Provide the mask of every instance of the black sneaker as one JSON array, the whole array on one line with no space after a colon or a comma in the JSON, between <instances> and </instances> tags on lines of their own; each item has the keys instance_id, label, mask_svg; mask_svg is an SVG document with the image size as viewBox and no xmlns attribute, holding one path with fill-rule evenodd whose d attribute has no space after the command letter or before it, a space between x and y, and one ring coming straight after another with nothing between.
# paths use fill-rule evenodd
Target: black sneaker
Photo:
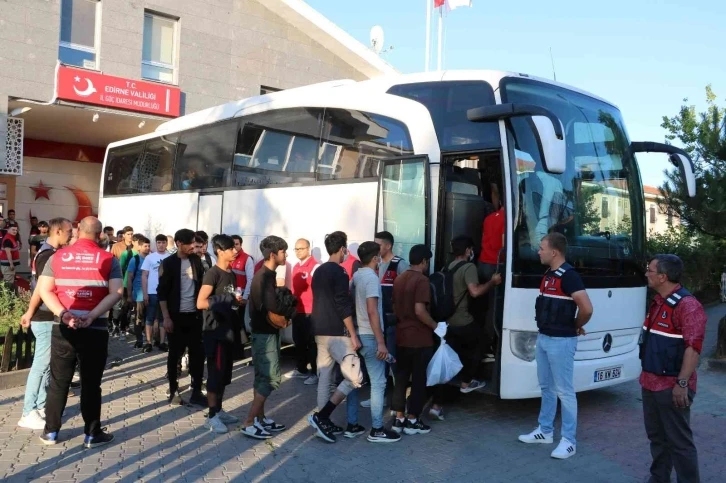
<instances>
[{"instance_id":1,"label":"black sneaker","mask_svg":"<svg viewBox=\"0 0 726 483\"><path fill-rule=\"evenodd\" d=\"M48 445L54 445L58 443L58 437L57 439L58 433L56 432L53 432L49 433L45 433L41 434L39 438L43 444Z\"/></svg>"},{"instance_id":2,"label":"black sneaker","mask_svg":"<svg viewBox=\"0 0 726 483\"><path fill-rule=\"evenodd\" d=\"M170 405L183 405L183 401L180 394L178 390L176 391L175 391L173 395L168 390L167 393L167 397Z\"/></svg>"},{"instance_id":3,"label":"black sneaker","mask_svg":"<svg viewBox=\"0 0 726 483\"><path fill-rule=\"evenodd\" d=\"M143 352L145 353L149 353L152 352L152 345L150 344L146 344L143 348Z\"/></svg>"},{"instance_id":4,"label":"black sneaker","mask_svg":"<svg viewBox=\"0 0 726 483\"><path fill-rule=\"evenodd\" d=\"M73 389L77 389L81 387L81 383L79 382L71 382L70 384L70 388Z\"/></svg>"},{"instance_id":5,"label":"black sneaker","mask_svg":"<svg viewBox=\"0 0 726 483\"><path fill-rule=\"evenodd\" d=\"M397 418L394 418L394 421L391 429L400 435L403 431L405 426L405 421L406 420L402 421Z\"/></svg>"},{"instance_id":6,"label":"black sneaker","mask_svg":"<svg viewBox=\"0 0 726 483\"><path fill-rule=\"evenodd\" d=\"M284 424L280 424L268 418L263 418L262 422L258 423L263 427L263 429L270 433L275 432L279 432L283 431L288 428Z\"/></svg>"},{"instance_id":7,"label":"black sneaker","mask_svg":"<svg viewBox=\"0 0 726 483\"><path fill-rule=\"evenodd\" d=\"M431 428L422 422L419 417L414 424L408 419L406 419L403 431L406 435L421 434L426 434L430 432Z\"/></svg>"},{"instance_id":8,"label":"black sneaker","mask_svg":"<svg viewBox=\"0 0 726 483\"><path fill-rule=\"evenodd\" d=\"M376 443L390 443L397 442L401 439L401 435L394 431L387 430L384 428L374 429L371 429L370 433L367 438L368 441Z\"/></svg>"},{"instance_id":9,"label":"black sneaker","mask_svg":"<svg viewBox=\"0 0 726 483\"><path fill-rule=\"evenodd\" d=\"M308 421L311 426L316 430L316 435L325 441L331 443L336 443L336 437L333 433L331 428L332 424L329 420L320 419L317 412L316 412L308 417Z\"/></svg>"},{"instance_id":10,"label":"black sneaker","mask_svg":"<svg viewBox=\"0 0 726 483\"><path fill-rule=\"evenodd\" d=\"M154 340L153 345L155 347L159 347L159 345L160 345L158 340Z\"/></svg>"},{"instance_id":11,"label":"black sneaker","mask_svg":"<svg viewBox=\"0 0 726 483\"><path fill-rule=\"evenodd\" d=\"M207 397L200 392L196 391L191 394L189 400L189 404L197 406L204 408L208 408L208 401Z\"/></svg>"},{"instance_id":12,"label":"black sneaker","mask_svg":"<svg viewBox=\"0 0 726 483\"><path fill-rule=\"evenodd\" d=\"M143 342L141 341L136 341L133 347L137 349L139 349L143 348Z\"/></svg>"},{"instance_id":13,"label":"black sneaker","mask_svg":"<svg viewBox=\"0 0 726 483\"><path fill-rule=\"evenodd\" d=\"M160 343L158 347L161 352L168 352L168 347L166 343Z\"/></svg>"},{"instance_id":14,"label":"black sneaker","mask_svg":"<svg viewBox=\"0 0 726 483\"><path fill-rule=\"evenodd\" d=\"M83 446L87 448L92 448L103 445L109 443L114 440L114 436L111 433L107 432L107 428L103 427L97 434L93 436L85 435Z\"/></svg>"},{"instance_id":15,"label":"black sneaker","mask_svg":"<svg viewBox=\"0 0 726 483\"><path fill-rule=\"evenodd\" d=\"M328 424L332 432L332 434L336 435L336 436L344 434L344 431L342 427L335 425L332 421L328 421Z\"/></svg>"},{"instance_id":16,"label":"black sneaker","mask_svg":"<svg viewBox=\"0 0 726 483\"><path fill-rule=\"evenodd\" d=\"M358 424L352 425L354 424L348 424L346 429L344 433L344 437L349 438L353 438L365 433L367 429Z\"/></svg>"}]
</instances>

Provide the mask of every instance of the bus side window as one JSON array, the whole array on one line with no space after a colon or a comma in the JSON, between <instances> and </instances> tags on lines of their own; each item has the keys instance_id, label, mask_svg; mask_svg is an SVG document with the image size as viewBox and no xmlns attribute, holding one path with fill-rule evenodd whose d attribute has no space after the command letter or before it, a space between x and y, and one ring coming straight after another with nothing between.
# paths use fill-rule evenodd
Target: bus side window
<instances>
[{"instance_id":1,"label":"bus side window","mask_svg":"<svg viewBox=\"0 0 726 483\"><path fill-rule=\"evenodd\" d=\"M378 163L380 159L413 154L409 133L403 124L388 117L343 109L326 109L323 125L322 146L317 171L317 178L321 180L332 179L346 179L372 177L378 176Z\"/></svg>"},{"instance_id":2,"label":"bus side window","mask_svg":"<svg viewBox=\"0 0 726 483\"><path fill-rule=\"evenodd\" d=\"M228 174L233 158L238 122L236 121L222 123L183 133L179 145L179 151L175 168L175 177L178 189L196 189L226 187L228 183Z\"/></svg>"}]
</instances>

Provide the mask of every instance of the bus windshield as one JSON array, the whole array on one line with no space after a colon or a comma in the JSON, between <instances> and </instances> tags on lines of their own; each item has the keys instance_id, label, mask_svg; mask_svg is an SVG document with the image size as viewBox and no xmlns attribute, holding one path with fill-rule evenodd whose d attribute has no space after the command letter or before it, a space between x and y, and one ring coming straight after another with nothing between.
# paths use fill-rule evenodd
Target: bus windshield
<instances>
[{"instance_id":1,"label":"bus windshield","mask_svg":"<svg viewBox=\"0 0 726 483\"><path fill-rule=\"evenodd\" d=\"M629 152L629 143L620 113L614 106L577 92L531 80L510 78L503 81L503 102L540 105L558 115L565 131L567 166L565 172L558 175L545 172L542 166L540 148L531 128L531 118L516 118L507 124L510 137L514 142L512 161L514 222L513 271L515 275L541 275L542 269L537 253L540 239L549 232L562 232L568 239L568 259L584 276L593 275L605 286L639 286L644 284L642 272L645 235L642 189L635 159Z\"/></svg>"}]
</instances>

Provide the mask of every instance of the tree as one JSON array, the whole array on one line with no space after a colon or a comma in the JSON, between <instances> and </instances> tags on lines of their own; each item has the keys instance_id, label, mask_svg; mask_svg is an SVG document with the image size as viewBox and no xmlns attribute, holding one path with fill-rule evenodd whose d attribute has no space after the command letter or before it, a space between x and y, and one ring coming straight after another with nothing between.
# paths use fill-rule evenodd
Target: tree
<instances>
[{"instance_id":1,"label":"tree","mask_svg":"<svg viewBox=\"0 0 726 483\"><path fill-rule=\"evenodd\" d=\"M661 188L664 198L662 204L664 211L669 209L680 217L689 230L721 239L726 239L726 224L724 220L726 216L726 128L724 124L726 109L719 107L716 103L717 98L709 84L706 88L707 110L698 114L694 106L683 105L677 115L671 118L664 116L662 126L668 133L665 138L670 142L679 141L684 150L693 158L697 192L695 197L691 198L686 195L685 183L677 170L671 170L666 173L667 179Z\"/></svg>"}]
</instances>

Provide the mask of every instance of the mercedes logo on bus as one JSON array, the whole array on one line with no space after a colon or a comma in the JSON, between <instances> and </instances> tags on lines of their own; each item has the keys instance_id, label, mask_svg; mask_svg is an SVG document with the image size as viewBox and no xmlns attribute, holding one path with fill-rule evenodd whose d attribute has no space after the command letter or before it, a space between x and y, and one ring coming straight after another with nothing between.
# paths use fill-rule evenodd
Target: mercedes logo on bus
<instances>
[{"instance_id":1,"label":"mercedes logo on bus","mask_svg":"<svg viewBox=\"0 0 726 483\"><path fill-rule=\"evenodd\" d=\"M602 346L605 353L608 353L611 349L613 340L611 334L607 333L609 334L606 334L603 340Z\"/></svg>"}]
</instances>

